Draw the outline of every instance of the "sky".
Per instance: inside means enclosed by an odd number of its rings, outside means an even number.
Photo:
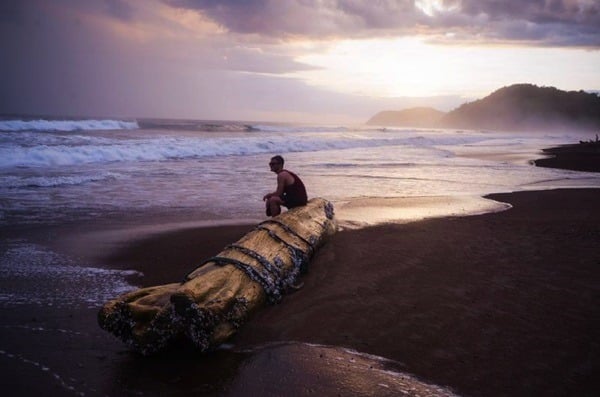
[[[362,123],[379,111],[429,106],[446,112],[510,84],[528,83],[568,90],[600,91],[600,0],[229,0],[4,0],[0,1],[0,114],[18,114],[79,117],[179,118],[213,120],[277,121],[333,123]]]

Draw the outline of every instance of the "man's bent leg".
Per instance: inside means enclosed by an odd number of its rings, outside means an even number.
[[[269,215],[273,217],[279,215],[281,212],[281,206],[284,202],[283,201],[280,197],[274,196],[267,200],[267,215]]]

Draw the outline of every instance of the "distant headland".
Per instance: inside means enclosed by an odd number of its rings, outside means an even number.
[[[368,120],[368,125],[432,128],[453,128],[507,130],[552,130],[561,129],[596,130],[600,129],[600,96],[582,91],[563,91],[553,87],[541,87],[531,84],[516,84],[499,89],[482,99],[467,103],[447,113],[431,108],[414,108],[395,111],[381,111]]]

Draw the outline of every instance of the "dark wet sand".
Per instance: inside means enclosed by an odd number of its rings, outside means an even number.
[[[435,219],[403,225],[387,225],[337,233],[316,255],[304,280],[304,288],[257,314],[231,342],[239,350],[277,341],[296,341],[346,347],[398,361],[394,368],[467,396],[600,396],[600,189],[576,189],[494,195],[490,198],[513,204],[514,208],[505,212],[468,217]],[[0,310],[0,388],[8,395],[146,395],[244,395],[246,390],[256,395],[335,395],[333,391],[363,390],[356,395],[394,395],[378,381],[371,391],[351,388],[354,381],[377,379],[368,367],[358,375],[343,366],[355,362],[338,351],[324,350],[308,360],[315,351],[291,346],[252,353],[215,352],[205,356],[180,349],[146,359],[130,352],[120,341],[99,329],[95,317],[98,309],[78,308],[71,310],[21,307]],[[162,233],[120,246],[100,261],[115,267],[140,269],[146,276],[135,281],[142,286],[177,281],[197,263],[243,235],[253,226],[246,226],[189,229]],[[334,366],[338,356],[344,365]],[[314,367],[299,364],[314,361]]]
[[[300,341],[347,347],[395,360],[404,364],[402,369],[434,384],[451,386],[457,393],[471,396],[596,395],[600,392],[600,204],[600,188],[500,194],[489,197],[514,205],[513,209],[500,213],[469,217],[436,219],[403,225],[388,225],[338,233],[317,254],[307,275],[303,276],[304,288],[286,297],[279,305],[268,307],[252,319],[232,341],[238,348],[274,341]],[[186,271],[196,258],[209,255],[196,243],[216,235],[205,228],[164,234],[132,245],[111,259],[116,263],[134,263],[152,278],[150,284],[171,282]],[[220,229],[224,244],[242,235],[245,228]]]
[[[552,148],[544,149],[544,153],[552,157],[535,160],[537,166],[553,168],[559,168],[579,171],[600,172],[600,142],[596,141],[590,141],[577,144],[567,145]]]
[[[270,340],[299,340],[346,346],[403,362],[405,370],[439,385],[449,385],[461,394],[475,396],[598,395],[600,389],[600,190],[582,191],[557,191],[496,195],[491,198],[511,203],[515,207],[507,212],[464,218],[431,220],[407,225],[392,225],[341,233],[319,252],[305,281],[305,288],[287,299],[284,303],[261,312],[236,338],[238,345]]]

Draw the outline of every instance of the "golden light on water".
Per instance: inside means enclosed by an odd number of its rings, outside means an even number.
[[[336,214],[342,228],[352,228],[358,226],[371,225],[390,222],[399,223],[405,223],[423,219],[447,216],[462,216],[490,212],[496,212],[509,208],[506,204],[476,196],[464,195],[466,196],[439,196],[384,198],[369,198],[353,200],[346,203],[336,203]]]

